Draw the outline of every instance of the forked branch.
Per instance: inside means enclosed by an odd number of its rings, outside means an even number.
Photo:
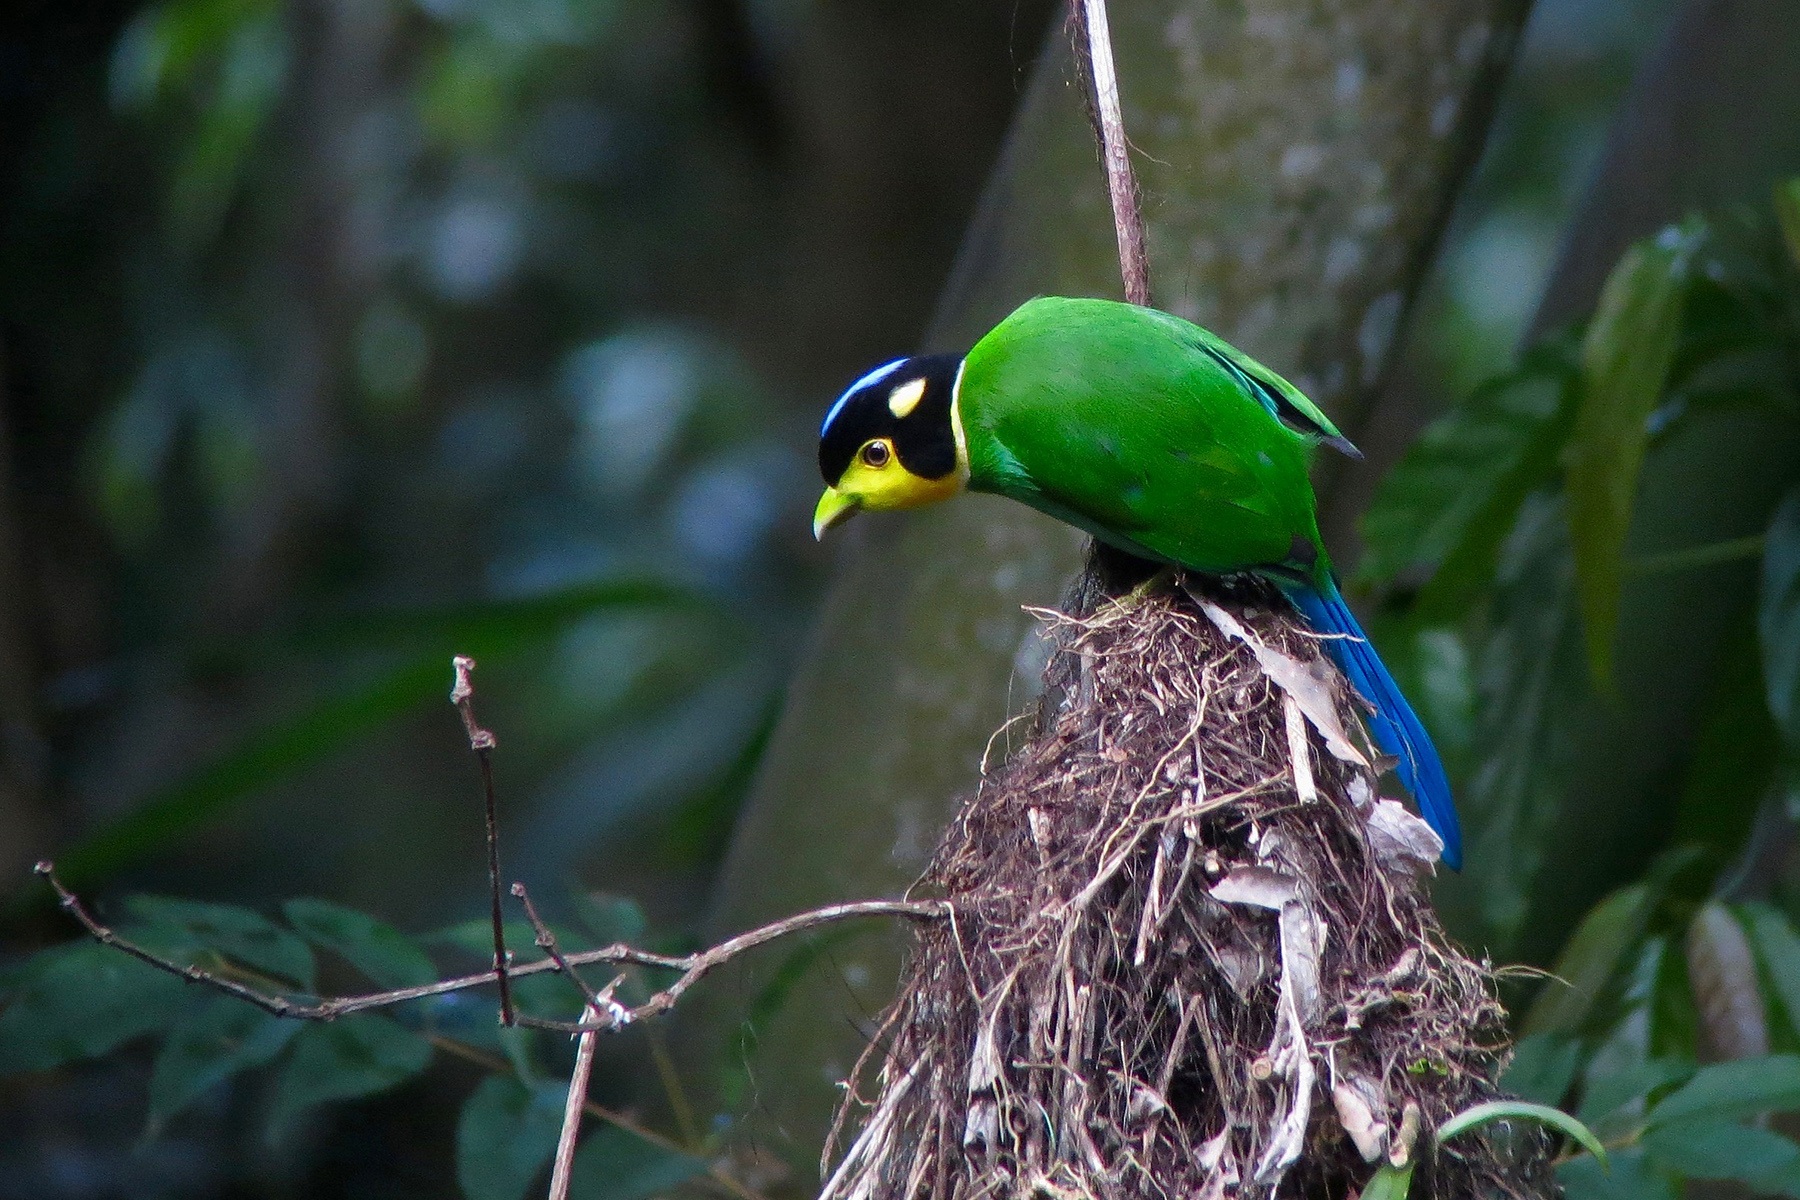
[[[615,1029],[670,1010],[697,981],[742,953],[781,938],[848,919],[883,916],[935,921],[947,918],[950,906],[942,902],[869,900],[827,906],[802,913],[753,929],[695,954],[676,956],[655,954],[620,943],[511,967],[507,975],[516,978],[551,972],[573,972],[574,967],[597,964],[651,967],[681,972],[677,981],[634,1008],[616,1005],[601,1022],[545,1022],[519,1015],[518,1023],[575,1032],[593,1029]],[[34,868],[55,890],[60,904],[95,940],[161,970],[237,998],[279,1017],[321,1021],[494,984],[497,978],[492,970],[413,987],[352,996],[303,999],[267,992],[196,966],[165,958],[124,937],[100,921],[58,878],[52,863],[44,860]]]

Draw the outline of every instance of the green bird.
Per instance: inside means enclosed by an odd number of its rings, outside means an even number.
[[[1341,597],[1318,527],[1308,465],[1319,443],[1359,458],[1359,452],[1298,388],[1209,332],[1169,313],[1113,301],[1047,297],[1021,305],[963,356],[931,355],[895,359],[858,378],[832,405],[821,426],[818,461],[827,486],[813,516],[816,537],[861,510],[903,509],[944,500],[966,489],[1007,496],[1079,528],[1106,544],[1152,561],[1217,575],[1251,571],[1272,580],[1324,640],[1328,653],[1374,709],[1372,731],[1444,845],[1443,861],[1460,868],[1460,833],[1447,779],[1433,743]]]

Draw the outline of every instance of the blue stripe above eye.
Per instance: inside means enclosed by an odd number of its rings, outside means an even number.
[[[875,368],[851,384],[836,400],[827,413],[822,423],[820,431],[822,437],[850,398],[859,391],[881,380],[899,369],[909,359],[902,357]]]

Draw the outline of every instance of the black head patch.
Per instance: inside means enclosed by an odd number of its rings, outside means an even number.
[[[957,470],[957,452],[951,414],[955,385],[963,358],[956,355],[928,355],[895,360],[864,375],[840,396],[825,417],[820,433],[819,465],[826,484],[836,486],[865,442],[880,437],[889,438],[904,469],[925,479],[939,479]]]

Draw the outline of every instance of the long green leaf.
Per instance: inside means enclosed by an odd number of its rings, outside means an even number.
[[[1769,714],[1757,632],[1749,613],[1725,631],[1700,724],[1688,755],[1677,806],[1673,843],[1707,847],[1715,864],[1729,862],[1742,848],[1759,809],[1765,801],[1777,766],[1781,738]]]
[[[1764,553],[1758,620],[1764,682],[1769,710],[1790,747],[1800,753],[1800,488],[1794,489],[1782,501],[1771,524]]]
[[[305,767],[340,753],[390,720],[447,695],[450,657],[454,652],[492,658],[536,645],[577,619],[600,612],[626,610],[718,612],[691,591],[645,578],[586,584],[543,595],[442,607],[358,613],[315,625],[270,653],[263,638],[253,648],[214,646],[196,657],[213,669],[275,666],[327,652],[402,649],[407,655],[365,681],[328,696],[291,717],[248,735],[241,743],[155,792],[118,820],[84,839],[59,857],[59,870],[72,887],[89,887],[127,865],[146,858],[250,796]]]
[[[382,609],[342,615],[303,627],[291,644],[291,651],[308,652],[362,648],[413,648],[425,643],[439,649],[477,655],[495,649],[503,650],[556,633],[573,621],[607,611],[686,611],[719,615],[717,607],[695,591],[645,576],[590,582],[547,593],[514,598],[412,608]]]
[[[1650,1129],[1686,1120],[1728,1121],[1769,1112],[1800,1111],[1800,1056],[1772,1055],[1766,1057],[1713,1064],[1700,1069],[1689,1082],[1651,1108],[1646,1123]]]
[[[295,717],[250,735],[244,742],[156,792],[119,819],[86,838],[58,857],[62,877],[74,888],[90,887],[123,867],[152,855],[188,832],[203,825],[249,795],[350,746],[388,720],[428,700],[447,695],[448,658],[435,654],[406,661],[363,685],[325,699]]]
[[[1653,1130],[1644,1137],[1644,1148],[1656,1165],[1689,1178],[1739,1181],[1762,1195],[1800,1196],[1800,1146],[1776,1133],[1744,1125],[1721,1121],[1676,1123]]]
[[[1599,997],[1615,982],[1633,959],[1658,897],[1652,888],[1640,883],[1618,890],[1601,901],[1583,919],[1559,957],[1550,979],[1529,1011],[1523,1026],[1525,1034],[1562,1033],[1571,1034],[1583,1031]]]
[[[1523,926],[1545,845],[1563,797],[1572,751],[1569,715],[1585,694],[1566,529],[1559,504],[1540,493],[1521,510],[1518,529],[1504,552],[1488,640],[1478,653],[1476,721],[1470,744],[1480,756],[1459,799],[1469,830],[1468,877],[1476,890],[1492,944],[1505,947]]]
[[[1490,583],[1498,550],[1526,495],[1551,476],[1568,429],[1567,387],[1556,359],[1545,352],[1513,374],[1484,386],[1425,430],[1383,482],[1361,524],[1366,549],[1356,577],[1360,585],[1385,585],[1411,569],[1436,572],[1425,591],[1432,596],[1430,619],[1447,619]]]
[[[1581,391],[1571,438],[1567,478],[1568,512],[1590,668],[1598,686],[1611,687],[1613,649],[1624,570],[1624,548],[1649,433],[1648,420],[1664,390],[1681,331],[1683,239],[1666,235],[1654,242],[1638,243],[1626,252],[1607,280],[1583,344]]]
[[[1604,1166],[1607,1162],[1607,1152],[1590,1130],[1580,1120],[1558,1109],[1545,1105],[1513,1100],[1502,1100],[1478,1104],[1462,1111],[1443,1123],[1436,1132],[1440,1143],[1491,1123],[1507,1121],[1530,1121],[1560,1133],[1581,1146]]]

